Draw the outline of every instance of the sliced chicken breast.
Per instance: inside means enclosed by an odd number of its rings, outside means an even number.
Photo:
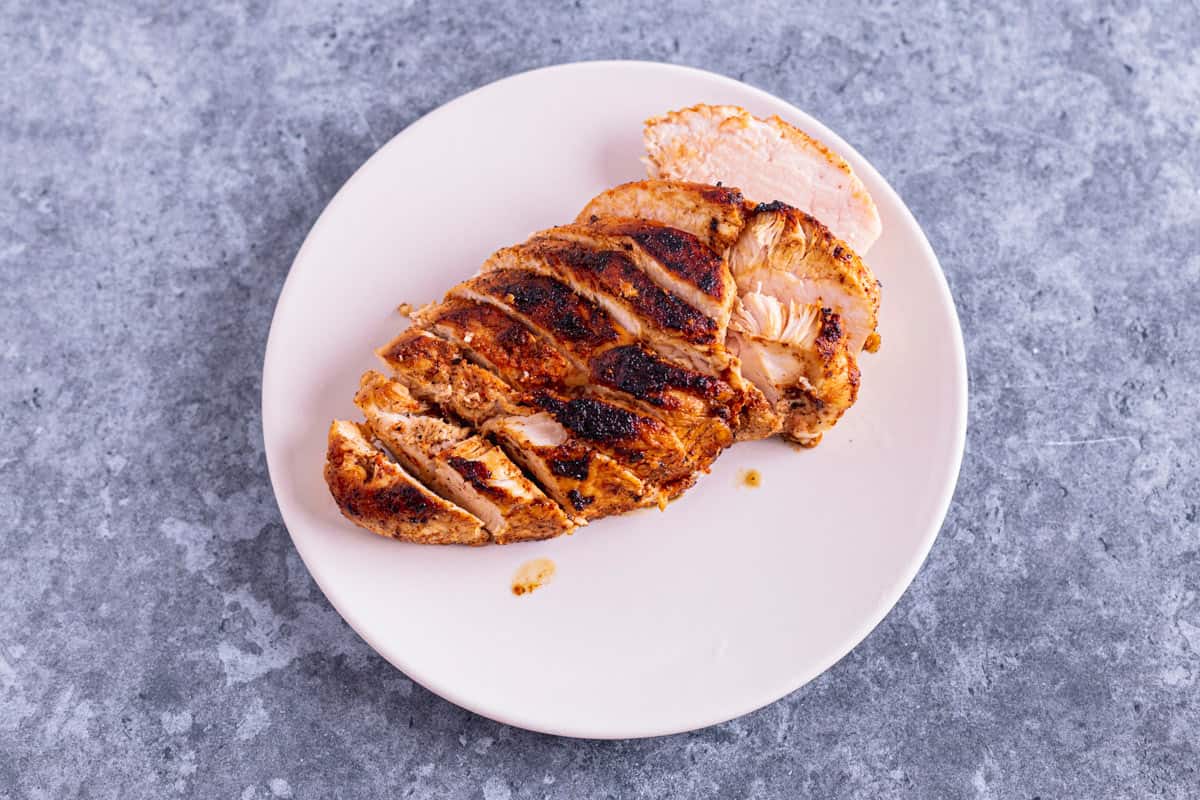
[[[865,253],[880,235],[882,228],[876,205],[863,184],[844,159],[816,139],[779,118],[760,119],[735,106],[698,105],[647,120],[643,133],[649,177],[736,186],[750,199],[761,202],[782,201],[819,219],[856,252]]]
[[[371,443],[369,431],[353,422],[339,420],[333,422],[329,431],[325,478],[331,493],[344,516],[356,524],[382,536],[425,544],[457,544],[480,545],[488,543],[489,537],[481,521],[465,510],[433,493]]]
[[[573,435],[551,415],[521,402],[521,395],[494,374],[471,362],[457,346],[424,330],[409,329],[378,352],[400,381],[418,398],[436,404],[498,439],[510,457],[538,480],[543,490],[563,507],[579,523],[658,502],[658,491],[648,486],[627,467]]]
[[[429,406],[413,397],[403,385],[373,370],[363,375],[356,401],[374,434],[408,468],[439,494],[469,511],[484,522],[495,543],[501,543],[550,538],[568,531],[571,525],[560,507],[541,492],[501,450],[467,429],[434,416]]]

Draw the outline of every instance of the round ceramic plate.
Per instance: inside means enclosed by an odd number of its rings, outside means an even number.
[[[910,212],[874,168],[828,128],[780,99],[725,77],[687,68],[636,62],[597,62],[547,68],[502,80],[446,104],[401,132],[358,171],[324,211],[296,258],[277,306],[266,352],[263,381],[263,424],[267,459],[280,510],[300,554],[331,603],[368,643],[408,676],[452,702],[505,723],[549,733],[604,738],[652,736],[690,730],[736,717],[781,698],[829,668],[867,635],[897,601],[926,556],[944,517],[959,470],[966,426],[966,366],[955,309],[937,259]],[[361,419],[351,401],[361,371],[377,365],[372,351],[407,325],[395,306],[438,300],[451,285],[470,276],[494,249],[524,240],[532,231],[569,221],[591,196],[608,187],[645,176],[640,160],[643,119],[697,102],[739,104],[759,116],[777,114],[821,139],[849,160],[879,204],[884,233],[867,258],[883,284],[880,353],[861,357],[861,398],[817,449],[802,452],[776,440],[739,444],[724,454],[710,473],[670,508],[607,519],[554,541],[485,548],[425,547],[390,541],[358,529],[341,517],[321,478],[326,432],[332,418]],[[513,596],[509,583],[519,564],[542,556],[558,564],[554,581],[529,595]],[[745,487],[738,476],[749,468],[761,473],[760,488]]]

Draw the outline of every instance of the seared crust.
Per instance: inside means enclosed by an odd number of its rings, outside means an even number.
[[[659,286],[622,250],[585,245],[576,241],[557,238],[555,229],[534,238],[516,249],[532,259],[541,261],[554,273],[576,286],[582,285],[593,292],[601,293],[625,306],[630,312],[659,331],[694,346],[712,345],[718,341],[719,326],[717,321]]]
[[[343,515],[356,524],[382,536],[425,544],[487,544],[489,538],[480,521],[468,512],[431,492],[369,442],[368,432],[351,421],[334,421],[330,427],[325,472],[326,482]]]
[[[512,312],[556,340],[586,354],[621,339],[621,332],[606,311],[573,291],[569,286],[554,278],[525,269],[500,269],[485,272],[451,289],[451,295],[495,304]]]
[[[718,253],[722,253],[735,243],[747,220],[747,205],[740,191],[736,189],[686,181],[647,180],[627,183],[606,191],[592,199],[576,218],[578,222],[598,221],[605,217],[631,218],[655,221],[692,234]]]
[[[452,298],[443,303],[429,306],[413,315],[417,323],[432,330],[470,353],[473,360],[486,366],[512,385],[531,391],[543,388],[559,388],[585,382],[587,377],[552,344],[494,305]]]

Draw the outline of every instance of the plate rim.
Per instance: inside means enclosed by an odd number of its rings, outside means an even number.
[[[703,729],[745,716],[785,698],[832,668],[863,642],[893,610],[920,571],[944,525],[959,479],[965,450],[968,421],[969,376],[964,338],[958,311],[944,269],[915,215],[883,175],[856,149],[814,115],[765,90],[726,75],[691,66],[643,60],[603,59],[561,63],[525,70],[481,85],[438,105],[396,133],[357,168],[322,209],[293,258],[275,304],[265,346],[261,373],[260,416],[264,454],[273,495],[282,521],[303,564],[329,604],[372,650],[410,679],[441,698],[471,712],[500,723],[540,733],[575,738],[603,740],[653,738]],[[787,680],[782,692],[775,685],[758,694],[762,697],[732,713],[724,712],[703,714],[676,725],[633,726],[622,731],[596,730],[585,724],[547,724],[463,695],[460,691],[442,684],[435,676],[414,674],[399,654],[389,653],[361,623],[354,612],[344,607],[331,595],[291,529],[278,496],[282,470],[273,466],[268,435],[267,392],[281,359],[271,357],[280,346],[279,322],[280,310],[296,285],[306,251],[355,183],[386,152],[401,145],[419,127],[428,125],[449,108],[469,101],[475,95],[507,83],[526,79],[542,73],[585,69],[620,70],[655,69],[711,79],[750,94],[755,99],[783,106],[800,117],[814,120],[821,129],[818,133],[836,152],[856,162],[855,169],[872,175],[884,194],[901,210],[916,231],[918,249],[935,264],[939,301],[948,310],[955,334],[952,338],[954,380],[957,385],[953,439],[954,464],[935,504],[938,511],[893,590],[881,596],[874,613],[847,633],[848,646]]]

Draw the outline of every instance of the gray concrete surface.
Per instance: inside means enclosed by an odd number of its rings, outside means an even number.
[[[1061,3],[989,8],[969,3],[724,7],[581,3],[543,8],[519,4],[216,3],[209,8],[69,1],[4,3],[0,16],[0,798],[316,797],[513,798],[1200,798],[1200,471],[1196,441],[1200,375],[1200,29],[1197,3]],[[419,116],[464,91],[529,67],[599,57],[647,58],[701,66],[747,80],[816,113],[862,150],[906,197],[942,259],[961,312],[971,367],[971,428],[962,476],[947,523],[925,567],[893,613],[852,655],[806,688],[749,717],[685,736],[612,743],[561,740],[505,727],[450,706],[388,667],[333,612],[300,564],[278,515],[265,473],[258,414],[260,360],[275,299],[300,240],[337,188],[374,149]]]

